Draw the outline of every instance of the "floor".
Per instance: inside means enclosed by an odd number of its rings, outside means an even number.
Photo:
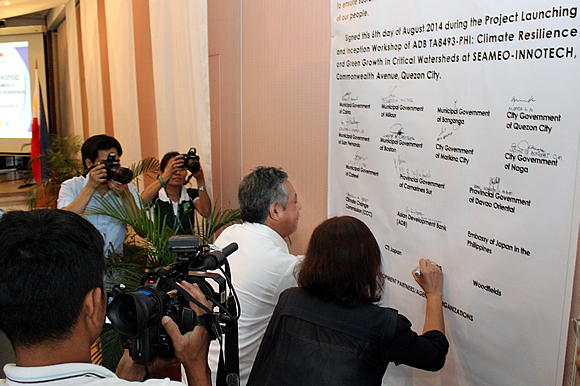
[[[15,169],[8,169],[4,170],[0,170],[0,210],[6,211],[13,210],[28,210],[28,205],[26,201],[26,197],[30,189],[30,185],[27,185],[34,181],[29,171],[19,171]]]

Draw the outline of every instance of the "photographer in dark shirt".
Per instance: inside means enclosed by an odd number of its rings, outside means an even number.
[[[153,181],[145,190],[142,196],[145,205],[151,204],[154,211],[158,212],[160,216],[159,221],[172,229],[177,229],[179,233],[190,233],[195,223],[195,215],[196,211],[206,218],[211,214],[211,200],[207,191],[204,173],[201,165],[197,159],[198,166],[190,176],[196,179],[197,188],[186,188],[188,169],[183,155],[177,152],[170,152],[165,154],[160,163],[160,174],[157,180]]]

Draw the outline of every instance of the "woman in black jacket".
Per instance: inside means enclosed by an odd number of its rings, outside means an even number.
[[[380,307],[375,304],[381,297],[385,278],[381,271],[381,258],[380,249],[371,231],[362,221],[350,216],[329,218],[314,230],[306,254],[297,274],[298,288],[291,288],[282,293],[258,352],[249,380],[249,385],[380,385],[389,362],[406,365],[430,371],[437,371],[443,367],[449,345],[444,333],[444,323],[442,305],[442,289],[443,275],[440,269],[428,259],[421,259],[412,274],[425,293],[427,302],[424,328],[421,336],[411,330],[411,323],[394,309]]]

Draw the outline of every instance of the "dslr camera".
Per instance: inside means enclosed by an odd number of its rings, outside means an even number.
[[[226,333],[232,323],[236,323],[239,315],[233,316],[227,308],[226,278],[217,273],[205,271],[217,269],[227,262],[226,257],[237,249],[237,244],[232,243],[222,250],[211,245],[200,245],[200,238],[196,235],[180,235],[169,238],[169,249],[177,255],[175,262],[164,268],[159,268],[151,271],[142,278],[140,288],[127,294],[120,286],[115,286],[112,294],[113,298],[108,306],[107,315],[113,326],[123,337],[124,347],[129,349],[131,357],[137,361],[149,362],[156,357],[174,358],[175,354],[172,342],[161,322],[162,316],[169,316],[176,322],[182,334],[193,330],[198,324],[208,329],[211,338],[215,339]],[[205,296],[213,305],[212,309],[206,309],[207,313],[199,316],[190,308],[189,302],[198,303],[189,293],[176,284],[183,280],[197,284]],[[212,311],[217,308],[217,312]]]
[[[196,149],[197,148],[194,147],[190,148],[187,154],[183,154],[184,163],[184,167],[187,168],[188,171],[193,174],[197,173],[200,169],[200,158],[196,153]]]
[[[113,180],[118,182],[122,184],[126,184],[130,182],[133,178],[133,173],[130,169],[120,166],[120,162],[116,158],[115,153],[110,153],[105,161],[101,161],[105,166],[107,173],[107,180]]]

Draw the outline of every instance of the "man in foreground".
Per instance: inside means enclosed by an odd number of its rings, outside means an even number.
[[[259,167],[243,179],[239,187],[238,196],[243,223],[233,225],[224,230],[215,243],[222,248],[235,241],[238,245],[238,249],[229,259],[232,276],[232,283],[239,297],[241,309],[241,316],[238,322],[240,371],[240,385],[246,385],[257,351],[281,292],[288,288],[296,285],[296,280],[293,274],[298,258],[289,253],[288,246],[284,239],[297,231],[300,207],[296,192],[288,179],[287,173],[278,168],[268,167]],[[210,350],[210,362],[214,375],[219,355],[219,348],[215,343]]]
[[[148,373],[147,365],[159,366],[161,362],[146,364],[133,362],[126,352],[119,364],[116,375],[105,368],[91,363],[91,346],[99,336],[104,323],[107,301],[103,280],[104,272],[103,239],[95,227],[78,215],[69,211],[50,210],[16,211],[7,213],[0,220],[0,319],[0,328],[9,338],[16,354],[16,364],[8,364],[4,368],[7,380],[0,380],[0,385],[78,385],[82,384],[99,385],[127,384],[126,380],[143,381]],[[209,335],[204,327],[198,326],[181,336],[178,326],[168,317],[163,317],[162,322],[173,343],[177,361],[184,365],[189,385],[210,385],[210,374],[207,362]],[[210,306],[198,287],[182,281],[182,286],[203,305]],[[177,384],[166,379],[146,381],[152,385],[166,385]],[[198,314],[205,313],[201,308],[190,302],[190,307]]]

